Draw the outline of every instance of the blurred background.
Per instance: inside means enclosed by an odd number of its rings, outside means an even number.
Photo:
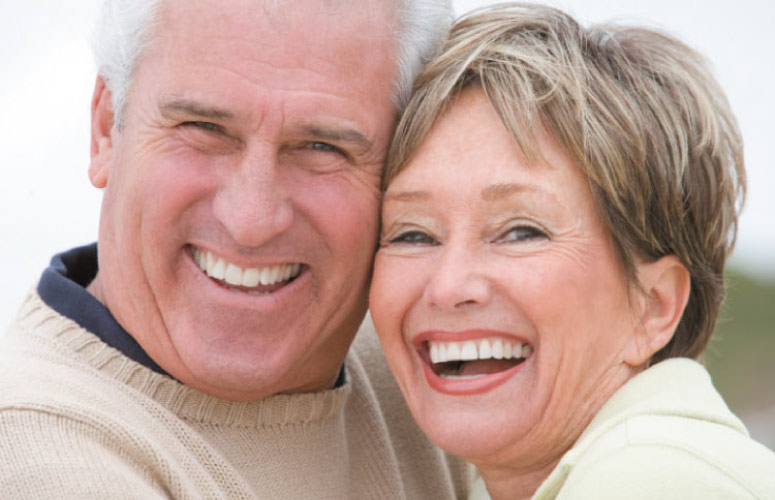
[[[90,185],[86,174],[89,158],[89,107],[95,72],[89,48],[90,35],[100,1],[29,0],[24,2],[6,2],[0,20],[0,109],[0,164],[7,177],[0,185],[0,234],[5,234],[0,245],[0,259],[6,263],[6,284],[0,288],[0,336],[6,330],[27,290],[33,286],[52,254],[96,239],[101,193]],[[775,450],[775,320],[775,172],[771,151],[775,112],[775,29],[775,3],[752,0],[738,0],[733,4],[719,0],[568,0],[543,2],[566,10],[585,23],[615,21],[659,28],[672,33],[707,55],[736,112],[746,143],[749,194],[740,229],[739,238],[728,276],[728,297],[716,335],[706,359],[717,387],[757,440]],[[482,0],[453,0],[458,14],[493,2]]]

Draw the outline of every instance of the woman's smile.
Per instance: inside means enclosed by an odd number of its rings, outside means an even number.
[[[474,329],[459,332],[439,331],[428,331],[420,333],[414,340],[416,355],[424,365],[423,370],[428,384],[437,391],[453,395],[476,394],[494,389],[519,372],[521,367],[533,353],[532,345],[506,333],[489,330],[478,330]]]
[[[545,457],[548,446],[540,438],[563,428],[563,436],[579,435],[603,399],[610,380],[625,381],[634,371],[623,361],[636,325],[629,301],[628,286],[585,177],[553,140],[545,136],[540,142],[542,161],[529,163],[479,88],[467,89],[439,119],[406,168],[394,178],[384,194],[381,246],[377,254],[371,297],[371,312],[389,361],[418,421],[439,445],[472,461],[485,461],[506,442],[514,443],[525,453]],[[562,449],[564,436],[549,446]]]

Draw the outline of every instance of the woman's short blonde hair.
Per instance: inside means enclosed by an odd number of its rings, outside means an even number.
[[[472,12],[457,22],[441,55],[429,64],[416,83],[414,95],[398,127],[386,164],[384,187],[407,165],[437,118],[466,87],[478,85],[530,161],[537,158],[537,132],[547,132],[555,138],[587,176],[629,282],[637,286],[635,259],[653,261],[668,254],[676,255],[691,274],[691,290],[687,307],[672,340],[652,358],[652,363],[678,356],[700,358],[711,337],[724,294],[723,269],[735,241],[739,211],[746,191],[742,140],[725,96],[700,55],[676,39],[653,29],[602,24],[585,29],[569,15],[550,7],[528,4],[504,4]]]

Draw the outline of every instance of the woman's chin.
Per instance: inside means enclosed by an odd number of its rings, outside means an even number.
[[[505,449],[510,448],[528,434],[531,421],[537,421],[538,413],[535,409],[536,394],[527,388],[535,388],[531,359],[521,363],[510,365],[504,369],[485,374],[466,375],[466,370],[454,375],[436,373],[431,366],[422,363],[412,378],[411,387],[404,387],[411,410],[419,425],[434,443],[446,451],[473,463],[488,461],[493,457],[502,455]]]
[[[519,418],[509,420],[492,412],[472,410],[464,414],[440,413],[428,408],[429,413],[416,416],[422,429],[435,444],[445,451],[474,464],[493,463],[504,465],[515,458],[508,450],[512,449],[524,434],[522,424]]]

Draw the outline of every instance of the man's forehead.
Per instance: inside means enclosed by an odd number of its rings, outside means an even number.
[[[149,49],[153,52],[154,46],[161,45],[166,53],[179,53],[192,44],[198,45],[199,57],[239,57],[254,48],[260,47],[264,55],[280,57],[284,65],[301,67],[297,64],[304,57],[300,55],[318,53],[317,60],[336,61],[348,53],[363,60],[359,51],[368,50],[371,54],[368,59],[377,58],[377,52],[387,48],[389,61],[380,57],[381,64],[392,64],[393,51],[390,47],[397,43],[397,23],[398,10],[392,6],[399,0],[209,0],[167,0],[162,6]],[[313,62],[317,57],[307,57],[305,63]],[[219,52],[218,47],[227,49],[227,53]],[[333,51],[338,57],[330,57]]]
[[[179,18],[179,13],[184,12],[191,17],[203,16],[211,22],[222,20],[224,16],[213,16],[210,8],[215,6],[221,13],[228,9],[238,9],[246,13],[254,13],[258,14],[269,22],[279,24],[293,20],[296,16],[312,14],[322,16],[321,20],[332,16],[342,21],[355,18],[371,21],[375,23],[385,23],[394,19],[400,6],[400,0],[203,0],[193,3],[189,0],[164,0],[161,5],[161,12],[175,13],[172,17]]]

